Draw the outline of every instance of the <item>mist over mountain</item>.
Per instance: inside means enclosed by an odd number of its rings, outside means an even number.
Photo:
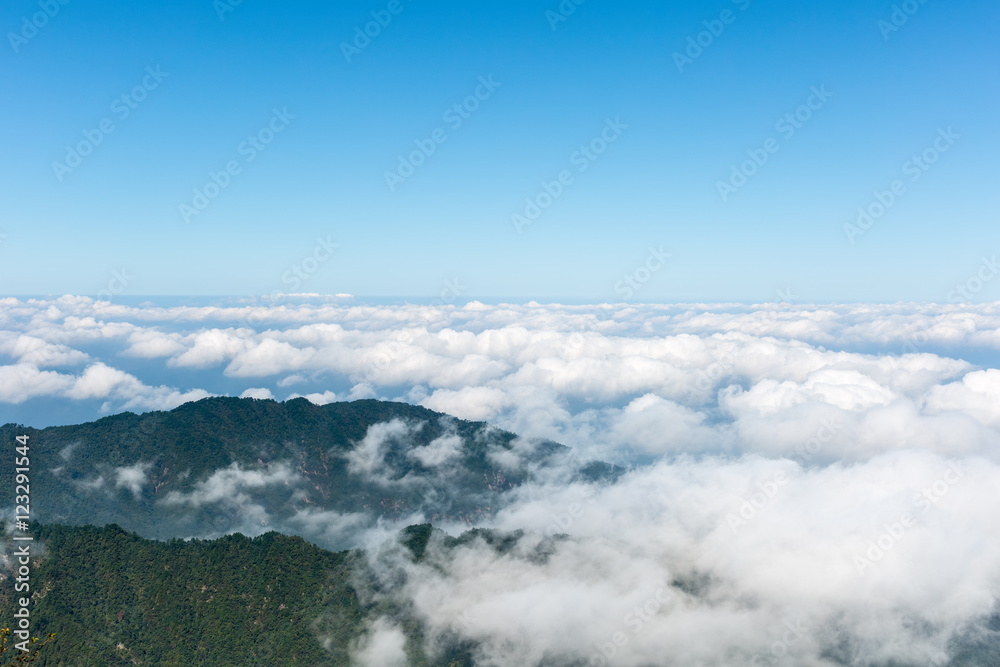
[[[1000,477],[996,306],[617,306],[604,308],[551,305],[375,306],[322,303],[279,306],[129,306],[68,298],[10,302],[5,348],[16,361],[1,368],[5,410],[36,414],[54,399],[87,413],[169,408],[170,412],[122,413],[77,426],[25,430],[33,444],[33,513],[45,523],[116,523],[145,537],[213,538],[236,532],[255,537],[273,530],[334,550],[360,549],[352,589],[366,610],[348,660],[368,666],[411,664],[415,644],[428,656],[461,653],[474,665],[761,666],[853,667],[991,665],[1000,590],[1000,546],[996,526]],[[397,536],[413,524],[434,525],[419,560],[408,557]],[[472,527],[496,534],[454,542]],[[210,393],[244,394],[253,398],[203,398]],[[8,441],[23,431],[8,424],[1,432]],[[50,424],[68,412],[33,421]]]
[[[188,403],[168,412],[123,413],[78,426],[25,429],[9,424],[0,429],[0,437],[29,434],[35,471],[33,482],[34,518],[46,523],[116,525],[154,539],[209,537],[236,532],[253,535],[272,530],[301,536],[326,548],[354,547],[357,534],[378,524],[397,525],[430,521],[442,525],[471,526],[486,522],[504,505],[504,496],[542,470],[566,472],[570,450],[553,442],[524,439],[481,422],[462,421],[415,405],[367,400],[318,406],[302,398],[284,402],[219,397]],[[595,463],[575,468],[571,475],[608,475],[612,467]],[[12,469],[2,469],[0,483],[12,482]]]
[[[344,609],[352,620],[324,623],[321,607],[298,607],[312,630],[292,636],[275,629],[274,646],[323,646],[329,664],[601,665],[865,665],[870,667],[988,665],[1000,649],[997,595],[999,551],[990,537],[996,503],[982,503],[1000,483],[1000,467],[987,458],[952,459],[908,448],[849,464],[817,465],[806,458],[716,457],[660,459],[631,471],[579,459],[570,448],[545,440],[528,440],[481,422],[462,421],[418,406],[370,400],[316,405],[309,401],[209,398],[165,412],[114,415],[88,424],[33,430],[6,424],[0,436],[28,433],[34,458],[33,507],[42,524],[117,524],[142,536],[161,540],[278,533],[300,536],[325,549],[355,549],[349,566],[338,566],[337,585],[353,601]],[[154,570],[135,568],[125,552],[96,564],[44,537],[43,567],[125,568],[134,586],[146,587]],[[229,578],[230,596],[248,596],[273,575],[256,571],[258,541],[229,541],[192,549],[221,549],[248,563],[245,583]],[[109,611],[71,628],[59,607],[52,607],[51,622],[81,636],[88,623],[108,623]],[[65,583],[88,574],[78,572],[48,596],[71,607],[81,603],[80,591]],[[151,636],[132,633],[129,643],[152,655],[164,648]],[[54,529],[46,535],[98,540],[90,529]],[[180,615],[209,613],[192,597]],[[317,550],[302,562],[328,562]],[[150,542],[140,562],[161,548]]]
[[[35,524],[30,528],[44,546],[31,561],[38,594],[32,617],[40,633],[56,633],[59,641],[36,662],[39,666],[206,664],[225,666],[314,665],[404,665],[452,667],[529,664],[575,667],[587,665],[865,665],[871,667],[986,667],[1000,659],[1000,612],[977,619],[948,638],[948,654],[929,654],[910,660],[876,659],[839,618],[815,628],[805,609],[773,630],[774,642],[752,654],[752,638],[744,635],[739,646],[727,635],[718,649],[726,657],[697,659],[689,653],[693,640],[706,638],[705,628],[692,627],[693,611],[725,613],[711,603],[721,595],[720,582],[708,573],[653,582],[608,638],[577,646],[578,632],[538,645],[555,608],[588,630],[586,617],[596,612],[585,600],[595,593],[568,587],[573,575],[561,577],[559,571],[587,554],[570,546],[564,534],[538,540],[524,533],[474,529],[454,538],[428,524],[410,526],[369,551],[328,552],[297,538],[270,532],[251,538],[236,534],[212,540],[152,542],[113,525],[101,528]],[[9,608],[14,602],[9,540],[0,537],[0,603]],[[493,600],[486,616],[483,602],[498,591],[477,590],[487,579],[514,575],[504,594],[508,601]],[[526,586],[546,585],[551,597],[532,600],[521,618],[509,616],[526,592]],[[666,631],[662,618],[683,626],[687,635]],[[899,652],[890,634],[879,637],[888,651]],[[601,543],[592,543],[586,551],[602,551]],[[752,600],[745,600],[745,611],[754,611]],[[486,566],[478,575],[467,569]],[[730,615],[726,624],[740,623]],[[511,641],[518,634],[526,643]]]
[[[43,522],[117,524],[148,538],[258,536],[274,530],[332,550],[357,549],[350,584],[364,613],[345,648],[350,664],[378,667],[458,655],[471,664],[503,667],[529,665],[900,667],[995,664],[1000,561],[996,516],[1000,515],[1000,414],[997,410],[1000,312],[995,305],[759,306],[355,305],[334,301],[278,306],[130,306],[66,297],[11,303],[4,349],[17,361],[1,368],[5,409],[37,415],[53,399],[92,415],[122,410],[171,409],[138,415],[122,413],[81,425],[32,430],[34,512]],[[418,559],[398,539],[409,525],[433,525]],[[1,431],[8,441],[21,432],[10,424]],[[242,394],[248,398],[204,398],[211,393]],[[337,633],[309,635],[321,645]]]

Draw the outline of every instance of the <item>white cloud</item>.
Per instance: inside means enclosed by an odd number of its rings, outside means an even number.
[[[967,374],[958,382],[932,387],[927,397],[927,407],[929,411],[939,414],[946,411],[955,411],[967,413],[983,424],[995,427],[1000,426],[1000,370],[988,369]]]
[[[305,368],[310,362],[315,350],[307,348],[300,349],[286,342],[278,341],[272,338],[265,338],[258,343],[249,343],[246,349],[233,356],[233,360],[225,370],[226,375],[237,377],[257,377],[274,375]]]
[[[431,468],[441,466],[450,462],[462,455],[463,445],[462,438],[455,434],[445,434],[433,440],[426,445],[412,449],[408,454],[426,467]]]
[[[255,377],[254,395],[270,396],[291,385],[315,404],[363,398],[402,398],[467,419],[487,420],[524,435],[564,441],[596,457],[613,458],[623,449],[657,455],[681,451],[786,453],[813,437],[822,419],[838,419],[843,429],[825,448],[829,459],[865,457],[911,445],[942,451],[990,451],[999,438],[989,390],[974,385],[976,366],[932,351],[972,345],[979,351],[1000,349],[1000,307],[995,305],[935,306],[911,304],[864,306],[617,305],[593,307],[531,304],[469,307],[371,306],[329,301],[260,306],[155,308],[96,303],[86,298],[65,297],[54,300],[5,301],[0,312],[9,329],[0,343],[25,354],[54,340],[66,359],[84,359],[72,341],[117,344],[123,355],[145,359],[155,372],[179,378],[174,387],[144,382],[144,371],[117,369],[111,359],[95,360],[80,374],[55,373],[24,363],[0,368],[8,381],[0,392],[0,401],[18,402],[45,395],[104,401],[107,410],[167,408],[214,393],[202,388],[180,388],[189,369],[230,377]],[[860,352],[875,349],[898,356]],[[270,328],[255,331],[250,321]]]
[[[405,650],[406,636],[399,627],[392,623],[380,618],[370,629],[353,655],[353,662],[362,667],[404,667],[407,663],[407,656]]]
[[[488,387],[466,387],[458,390],[440,389],[422,401],[422,405],[436,411],[442,412],[463,419],[481,421],[490,419],[496,416],[501,409],[510,403],[509,399],[501,389]]]
[[[132,396],[140,392],[142,385],[137,378],[117,369],[108,366],[102,363],[96,363],[86,368],[83,374],[75,379],[73,385],[66,393],[66,397],[78,400],[96,398],[103,398],[117,393]]]
[[[63,344],[51,343],[44,339],[39,337],[6,331],[0,331],[0,354],[4,354],[17,359],[20,363],[32,365],[38,367],[62,366],[79,364],[88,361],[88,355]]]
[[[407,440],[412,432],[411,427],[401,420],[393,419],[392,421],[373,425],[368,427],[365,437],[354,446],[347,454],[348,469],[351,473],[378,480],[388,481],[386,475],[388,470],[385,462],[386,448],[391,441]]]
[[[212,329],[193,334],[179,341],[184,347],[184,352],[172,357],[168,361],[168,365],[179,367],[204,368],[220,364],[230,359],[247,346],[247,341],[241,332],[230,329],[226,330]]]
[[[248,388],[240,394],[240,398],[269,399],[274,399],[273,393],[268,388]]]
[[[79,377],[52,371],[40,371],[37,367],[27,364],[19,364],[12,366],[0,366],[0,402],[18,404],[35,397],[62,397],[77,401],[96,399],[111,399],[121,401],[121,409],[171,409],[185,402],[206,398],[209,393],[199,389],[182,392],[165,386],[153,387],[145,385],[134,376],[100,362],[89,365]]]
[[[143,487],[147,481],[147,471],[151,467],[152,463],[140,463],[132,466],[116,468],[114,472],[115,476],[115,484],[116,488],[126,488],[137,498],[141,497]]]
[[[296,512],[289,520],[291,524],[315,541],[317,540],[329,544],[342,544],[347,536],[367,523],[370,518],[364,514],[347,514],[334,511],[305,508]]]
[[[612,410],[608,426],[608,437],[615,446],[621,448],[630,446],[645,453],[659,454],[725,450],[731,446],[732,438],[725,428],[714,428],[709,425],[705,414],[653,394],[647,394],[632,401],[621,411]]]
[[[196,483],[193,491],[186,493],[171,491],[160,501],[166,505],[185,505],[196,507],[208,504],[222,503],[241,505],[249,500],[246,490],[294,482],[299,478],[286,464],[279,463],[262,470],[244,470],[236,462],[228,467],[216,471],[208,478]]]
[[[170,410],[184,403],[200,400],[213,395],[203,390],[195,389],[185,392],[165,387],[159,387],[151,388],[143,387],[143,391],[127,400],[122,407],[127,410],[133,409],[144,410]]]
[[[155,329],[142,329],[134,332],[127,339],[128,347],[123,351],[124,355],[148,359],[169,357],[181,354],[186,349],[180,341],[178,334],[167,334]]]
[[[0,367],[0,402],[17,405],[40,398],[107,402],[110,409],[164,409],[211,393],[195,385],[208,378],[227,388],[235,378],[254,378],[245,395],[269,397],[290,386],[316,404],[368,397],[405,399],[467,419],[485,420],[521,435],[509,450],[493,447],[487,457],[498,468],[523,471],[538,437],[572,445],[576,457],[644,464],[613,485],[589,486],[531,468],[533,483],[513,492],[494,520],[497,527],[530,531],[514,553],[501,556],[481,543],[462,547],[449,559],[423,566],[395,562],[411,576],[399,592],[428,623],[430,641],[452,632],[483,642],[479,665],[536,665],[559,655],[602,665],[602,650],[615,650],[614,664],[716,665],[747,664],[773,647],[793,623],[809,628],[789,649],[788,665],[828,666],[838,650],[857,664],[890,660],[923,665],[952,635],[994,610],[1000,595],[1000,539],[989,528],[1000,511],[995,491],[1000,480],[1000,371],[990,367],[1000,350],[1000,304],[958,305],[562,305],[376,306],[316,300],[270,307],[133,307],[66,296],[55,300],[0,299],[0,351],[13,361]],[[398,420],[372,426],[347,455],[350,471],[387,484],[392,478],[385,453],[397,446],[444,477],[464,446],[453,433],[414,448],[412,426]],[[269,520],[254,494],[297,479],[287,466],[248,471],[233,465],[201,481],[187,494],[170,493],[165,502],[178,507],[229,507],[255,526]],[[288,524],[334,542],[374,539],[396,525],[367,526],[363,517],[305,507]],[[385,620],[373,626],[355,656],[374,665],[403,659],[400,628]],[[145,470],[120,469],[76,485],[143,490]],[[676,579],[688,582],[637,627],[634,611]],[[547,558],[531,551],[556,532],[571,536],[546,547]],[[618,631],[629,641],[606,649]],[[900,534],[896,527],[908,512],[913,518]],[[959,479],[951,465],[965,465]]]
[[[36,397],[54,395],[60,395],[67,391],[73,384],[72,377],[52,371],[41,371],[35,366],[28,364],[17,364],[0,366],[0,401],[17,404]]]
[[[305,379],[303,375],[297,374],[292,374],[282,379],[277,382],[277,386],[283,388],[291,386],[295,384],[303,382]]]
[[[335,402],[339,400],[335,392],[327,390],[322,393],[314,393],[303,396],[299,394],[293,394],[289,395],[288,399],[303,397],[316,405],[326,405]]]
[[[897,659],[927,665],[927,656],[947,651],[947,641],[971,622],[994,611],[1000,585],[1000,541],[983,533],[1000,507],[993,490],[1000,481],[1000,465],[980,459],[955,460],[911,450],[885,455],[858,464],[805,468],[793,462],[752,457],[734,461],[711,459],[665,462],[634,472],[613,486],[526,487],[496,521],[499,528],[530,530],[517,549],[505,556],[475,542],[419,566],[400,561],[386,571],[385,553],[372,554],[373,567],[391,578],[399,568],[409,573],[401,594],[428,624],[431,642],[453,632],[482,643],[477,665],[543,665],[557,656],[606,664],[596,658],[619,631],[628,641],[614,647],[614,665],[749,665],[756,654],[766,655],[791,622],[806,629],[789,648],[791,665],[827,665],[824,655],[847,643],[857,664]],[[531,556],[543,535],[569,534],[546,549],[547,559]],[[686,587],[664,589],[665,582],[688,581]]]

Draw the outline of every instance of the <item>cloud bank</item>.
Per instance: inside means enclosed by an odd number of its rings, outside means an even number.
[[[591,484],[551,470],[511,493],[486,526],[525,533],[504,553],[478,539],[458,547],[432,546],[426,561],[416,565],[384,539],[396,526],[381,526],[363,538],[379,578],[404,583],[391,593],[423,623],[428,648],[468,640],[481,665],[924,665],[952,664],[984,641],[1000,645],[1000,535],[995,527],[1000,505],[1000,304],[790,305],[546,305],[388,306],[314,302],[276,306],[133,307],[67,297],[46,301],[4,299],[0,310],[0,404],[13,408],[40,400],[93,401],[106,410],[166,408],[203,395],[222,393],[280,400],[303,395],[317,404],[366,397],[402,400],[573,447],[578,457],[614,461],[630,470],[615,483]],[[385,454],[419,425],[391,422],[374,427],[350,454],[351,472],[382,483],[406,483],[389,477]],[[185,506],[234,498],[253,509],[252,491],[295,474],[279,468],[260,478],[236,467],[218,472],[192,495],[170,501]],[[404,658],[398,619],[381,618],[356,648],[358,664],[391,664]],[[405,454],[426,469],[448,470],[463,443],[447,434]],[[305,511],[295,518],[305,529],[343,533],[362,525],[357,517]],[[517,468],[527,439],[489,455],[498,468]],[[145,481],[141,468],[116,471],[115,485],[134,491]]]

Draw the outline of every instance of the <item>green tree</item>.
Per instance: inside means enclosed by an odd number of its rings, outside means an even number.
[[[39,659],[43,647],[50,643],[54,639],[55,633],[50,633],[45,640],[39,643],[39,637],[32,637],[28,640],[31,647],[28,652],[23,652],[16,649],[11,640],[11,630],[3,627],[0,631],[0,664],[4,667],[31,663]],[[9,651],[17,651],[16,655],[10,655]]]

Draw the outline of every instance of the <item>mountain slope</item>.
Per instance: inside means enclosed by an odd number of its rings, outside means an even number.
[[[553,442],[527,442],[480,422],[466,422],[413,405],[366,400],[317,406],[302,398],[280,403],[271,400],[212,398],[186,404],[168,412],[124,413],[86,424],[37,430],[8,424],[0,428],[0,441],[12,442],[15,435],[28,434],[31,447],[33,518],[46,523],[117,525],[149,538],[212,537],[236,531],[254,535],[271,529],[302,536],[330,549],[351,546],[350,535],[380,519],[475,523],[495,512],[503,494],[527,480],[532,470],[559,462],[569,450]],[[11,483],[12,468],[4,466],[0,473],[1,485]]]
[[[33,573],[37,593],[33,616],[36,633],[56,632],[57,641],[38,664],[49,665],[291,665],[347,664],[347,643],[360,626],[360,611],[352,590],[347,586],[349,554],[325,552],[299,539],[268,533],[252,540],[236,534],[211,542],[151,542],[112,526],[101,528],[85,527],[35,526],[36,536],[48,550]],[[345,640],[330,642],[331,653],[326,653],[310,627],[321,613],[334,616]],[[5,584],[3,598],[12,593]]]
[[[101,528],[32,524],[32,531],[46,552],[33,560],[32,582],[35,589],[32,619],[34,634],[56,633],[56,640],[42,651],[39,667],[76,667],[130,665],[207,665],[229,667],[288,665],[335,666],[351,664],[351,654],[364,634],[366,617],[392,609],[360,601],[352,582],[364,575],[365,563],[359,552],[327,552],[300,539],[269,532],[252,539],[236,534],[210,541],[150,541],[112,525]],[[427,661],[419,644],[419,625],[411,620],[405,624],[412,665],[469,665],[456,650]],[[0,609],[14,609],[13,580],[6,562],[0,569]]]

